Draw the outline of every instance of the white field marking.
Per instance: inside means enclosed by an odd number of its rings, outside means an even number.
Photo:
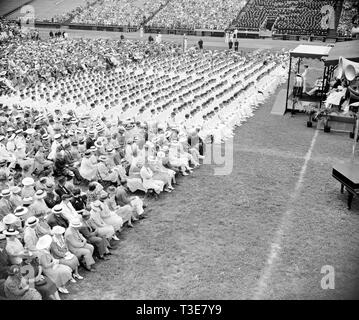
[[[251,153],[260,154],[260,156],[265,156],[282,158],[287,159],[299,160],[303,159],[303,156],[299,154],[296,150],[295,152],[285,151],[277,149],[265,148],[260,148],[253,146],[240,146],[242,147],[236,148],[236,152],[237,151],[241,153]],[[347,157],[322,156],[318,155],[313,155],[310,160],[313,162],[324,164],[331,164],[334,162],[343,162],[347,160]]]
[[[294,201],[298,196],[303,183],[304,178],[307,168],[308,163],[311,157],[312,151],[314,147],[318,134],[319,130],[315,130],[311,143],[310,147],[306,154],[304,158],[304,163],[301,169],[299,177],[294,190],[290,198],[287,211],[282,216],[280,225],[275,234],[274,240],[271,245],[270,252],[267,259],[266,265],[258,282],[253,298],[255,300],[263,299],[263,295],[265,290],[267,286],[268,281],[272,273],[273,265],[279,255],[281,249],[281,245],[284,231],[288,226],[289,219],[294,209],[292,205]]]

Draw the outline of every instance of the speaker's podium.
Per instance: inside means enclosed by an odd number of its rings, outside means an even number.
[[[350,211],[352,202],[354,196],[359,196],[359,163],[348,162],[346,163],[339,163],[334,165],[332,171],[332,176],[341,183],[341,193],[344,193],[344,186],[348,193],[348,200],[347,204]]]

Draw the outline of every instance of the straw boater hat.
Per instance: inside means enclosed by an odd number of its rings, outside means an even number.
[[[34,196],[34,198],[38,200],[43,199],[46,197],[47,193],[43,190],[37,190]]]
[[[30,227],[33,226],[37,225],[39,221],[39,219],[34,216],[30,216],[32,217],[29,217],[26,221],[25,225]]]
[[[11,193],[10,189],[5,189],[1,191],[1,196],[3,197],[7,197],[11,195]]]
[[[161,151],[160,151],[157,153],[157,157],[160,158],[164,158],[165,157],[165,153]]]
[[[12,194],[19,194],[21,192],[21,188],[18,186],[12,186],[14,187],[10,187],[10,190]]]
[[[31,135],[35,133],[37,131],[33,128],[30,128],[25,131],[28,135]]]
[[[20,217],[28,213],[28,209],[22,206],[18,206],[14,211],[14,213],[16,217]]]
[[[114,186],[109,186],[107,190],[108,193],[111,194],[117,193],[116,192],[116,187]]]
[[[54,186],[54,184],[52,182],[48,181],[47,181],[45,185],[46,190],[49,191],[50,190],[51,192],[51,190]]]
[[[100,195],[100,199],[103,200],[107,198],[108,197],[108,193],[106,191],[102,190]]]
[[[23,199],[23,204],[32,204],[33,202],[33,198],[31,197],[26,197],[24,198]]]
[[[9,267],[8,271],[8,275],[10,276],[14,276],[18,274],[19,272],[20,274],[20,266],[18,265],[13,265]]]
[[[6,215],[3,219],[3,223],[6,225],[10,225],[15,223],[18,222],[18,219],[14,214],[10,213]]]
[[[19,234],[19,232],[13,228],[9,228],[9,229],[3,231],[3,234],[7,236],[15,236]]]
[[[102,162],[107,161],[107,157],[103,155],[99,156],[98,160],[100,161],[104,161]]]
[[[70,227],[76,228],[80,228],[82,225],[81,221],[79,220],[81,219],[75,218],[71,220],[69,224]]]
[[[82,217],[88,217],[92,214],[88,211],[86,210],[83,210]]]
[[[55,225],[52,229],[52,234],[58,234],[56,235],[63,234],[65,233],[65,228],[62,227],[57,225],[56,227]]]
[[[22,180],[22,184],[25,186],[30,186],[34,184],[34,179],[30,177],[27,177]]]
[[[41,250],[49,248],[52,242],[52,237],[49,235],[47,234],[39,238],[36,245],[36,249]]]
[[[52,212],[55,214],[59,214],[62,213],[62,209],[61,205],[56,205],[52,208]]]
[[[100,148],[104,147],[103,146],[101,141],[100,140],[96,140],[94,144],[96,146],[94,147]]]

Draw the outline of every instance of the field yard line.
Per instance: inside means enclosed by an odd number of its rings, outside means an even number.
[[[294,190],[289,200],[288,208],[281,218],[281,222],[276,232],[274,240],[271,245],[269,254],[266,263],[264,270],[258,282],[254,295],[253,299],[256,300],[263,299],[264,290],[266,289],[268,281],[272,273],[273,265],[275,261],[278,257],[281,249],[282,240],[284,231],[288,226],[289,218],[294,210],[293,203],[296,199],[302,186],[308,163],[311,157],[312,151],[314,147],[318,134],[319,130],[315,130],[310,146],[303,160],[305,160],[301,169],[299,177]]]

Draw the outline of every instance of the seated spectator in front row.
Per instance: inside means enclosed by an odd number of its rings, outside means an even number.
[[[50,253],[50,249],[52,241],[52,237],[49,235],[45,235],[38,239],[36,246],[37,251],[38,249],[39,262],[43,270],[44,274],[50,278],[56,285],[60,293],[69,294],[68,290],[65,287],[66,283],[72,279],[72,270],[69,266],[61,264],[59,260],[54,258]]]
[[[76,282],[75,278],[76,279],[84,279],[78,272],[79,261],[77,257],[69,251],[64,238],[63,235],[66,229],[60,226],[55,226],[52,230],[53,238],[52,236],[52,241],[50,249],[51,253],[55,259],[59,259],[59,263],[69,266],[72,270],[73,279],[71,279],[71,282]]]
[[[61,300],[58,290],[56,285],[50,278],[43,274],[43,270],[40,264],[39,265],[39,260],[37,256],[33,254],[32,256],[30,255],[23,260],[24,266],[21,268],[26,270],[28,265],[34,272],[34,279],[28,279],[30,284],[34,284],[35,288],[41,295],[43,300]],[[33,276],[29,272],[26,277]]]
[[[120,231],[123,224],[123,222],[122,218],[115,213],[109,210],[108,206],[104,203],[99,200],[97,200],[91,204],[91,207],[93,211],[98,213],[103,220],[107,225],[110,225],[114,228],[115,232]],[[115,234],[113,237],[114,240],[118,240],[117,236]]]
[[[80,219],[76,218],[70,221],[69,227],[65,233],[65,237],[66,243],[71,253],[72,253],[78,258],[80,262],[84,261],[83,262],[85,269],[92,272],[97,271],[92,267],[95,263],[93,256],[94,248],[91,244],[87,243],[86,239],[84,237],[79,231],[82,226]]]
[[[112,248],[108,239],[110,239],[114,234],[114,230],[112,226],[103,226],[108,230],[112,230],[104,236],[103,229],[97,227],[93,220],[90,213],[91,208],[87,207],[84,211],[82,215],[83,221],[82,226],[79,230],[81,234],[85,237],[88,243],[92,244],[95,248],[99,258],[103,260],[107,260],[110,259],[106,256],[111,254],[109,250]]]

